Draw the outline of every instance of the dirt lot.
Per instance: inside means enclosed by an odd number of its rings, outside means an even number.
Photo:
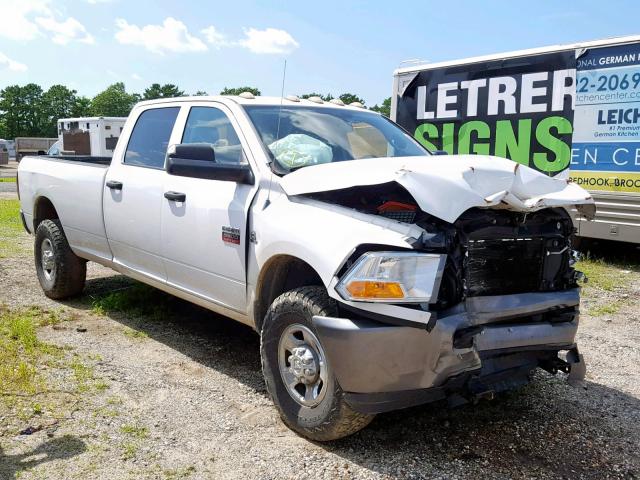
[[[350,438],[329,444],[315,444],[293,434],[281,424],[265,390],[260,370],[257,336],[252,330],[127,279],[91,263],[85,295],[75,301],[60,303],[47,300],[38,287],[31,255],[31,238],[13,228],[0,229],[0,234],[19,247],[0,246],[0,315],[12,326],[36,322],[37,339],[15,351],[19,354],[31,344],[31,361],[38,371],[22,393],[5,386],[0,399],[0,479],[247,478],[640,478],[640,269],[633,249],[624,255],[635,259],[613,265],[593,260],[582,265],[593,280],[585,290],[579,342],[588,364],[587,382],[577,388],[569,386],[563,377],[540,373],[530,386],[490,402],[450,410],[443,405],[430,405],[378,416],[368,428]],[[20,332],[7,336],[7,342],[22,338]]]

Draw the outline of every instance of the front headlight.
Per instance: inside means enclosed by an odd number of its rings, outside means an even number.
[[[351,267],[337,284],[336,289],[345,300],[356,301],[402,303],[428,303],[436,301],[439,287],[447,255],[406,252],[388,252],[369,252],[362,255]]]

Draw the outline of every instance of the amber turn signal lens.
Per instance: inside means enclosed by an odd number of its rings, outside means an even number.
[[[389,299],[401,299],[405,296],[400,284],[396,282],[363,281],[359,280],[355,280],[348,283],[346,287],[352,298],[366,298]]]

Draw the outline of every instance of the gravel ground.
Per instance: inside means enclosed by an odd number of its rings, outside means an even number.
[[[16,183],[14,182],[0,182],[0,193],[3,194],[9,193],[11,194],[15,194],[16,192]],[[2,197],[0,198],[11,198],[9,197],[11,196],[7,195]]]
[[[94,359],[95,373],[109,385],[103,393],[88,397],[78,410],[54,429],[27,435],[16,434],[28,425],[14,418],[15,430],[0,432],[0,478],[45,479],[234,478],[416,478],[640,478],[640,333],[640,272],[626,272],[628,288],[615,294],[623,300],[619,312],[594,317],[583,315],[578,340],[588,365],[587,379],[581,387],[570,387],[563,377],[539,373],[531,385],[492,401],[450,410],[439,403],[378,416],[368,428],[351,437],[329,444],[314,444],[285,429],[266,394],[260,370],[258,337],[251,329],[160,293],[151,300],[167,303],[167,315],[96,314],[90,309],[92,299],[135,284],[107,269],[90,263],[88,285],[83,298],[63,304],[46,299],[38,286],[30,253],[30,237],[22,236],[25,254],[0,260],[0,301],[14,308],[36,305],[72,312],[75,320],[52,327],[43,327],[38,334],[44,340],[71,348]],[[610,299],[595,297],[587,299],[592,307]]]

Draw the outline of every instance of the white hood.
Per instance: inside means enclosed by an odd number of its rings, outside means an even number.
[[[595,205],[590,193],[569,181],[566,173],[549,177],[530,168],[499,157],[476,155],[453,155],[449,156],[435,156],[367,159],[330,163],[306,167],[289,174],[280,179],[281,186],[287,195],[292,196],[310,193],[343,189],[358,186],[375,185],[395,181],[404,187],[413,197],[422,210],[441,219],[452,223],[465,211],[473,207],[494,207],[526,212],[549,207],[576,206],[579,212],[590,220],[595,214]]]

